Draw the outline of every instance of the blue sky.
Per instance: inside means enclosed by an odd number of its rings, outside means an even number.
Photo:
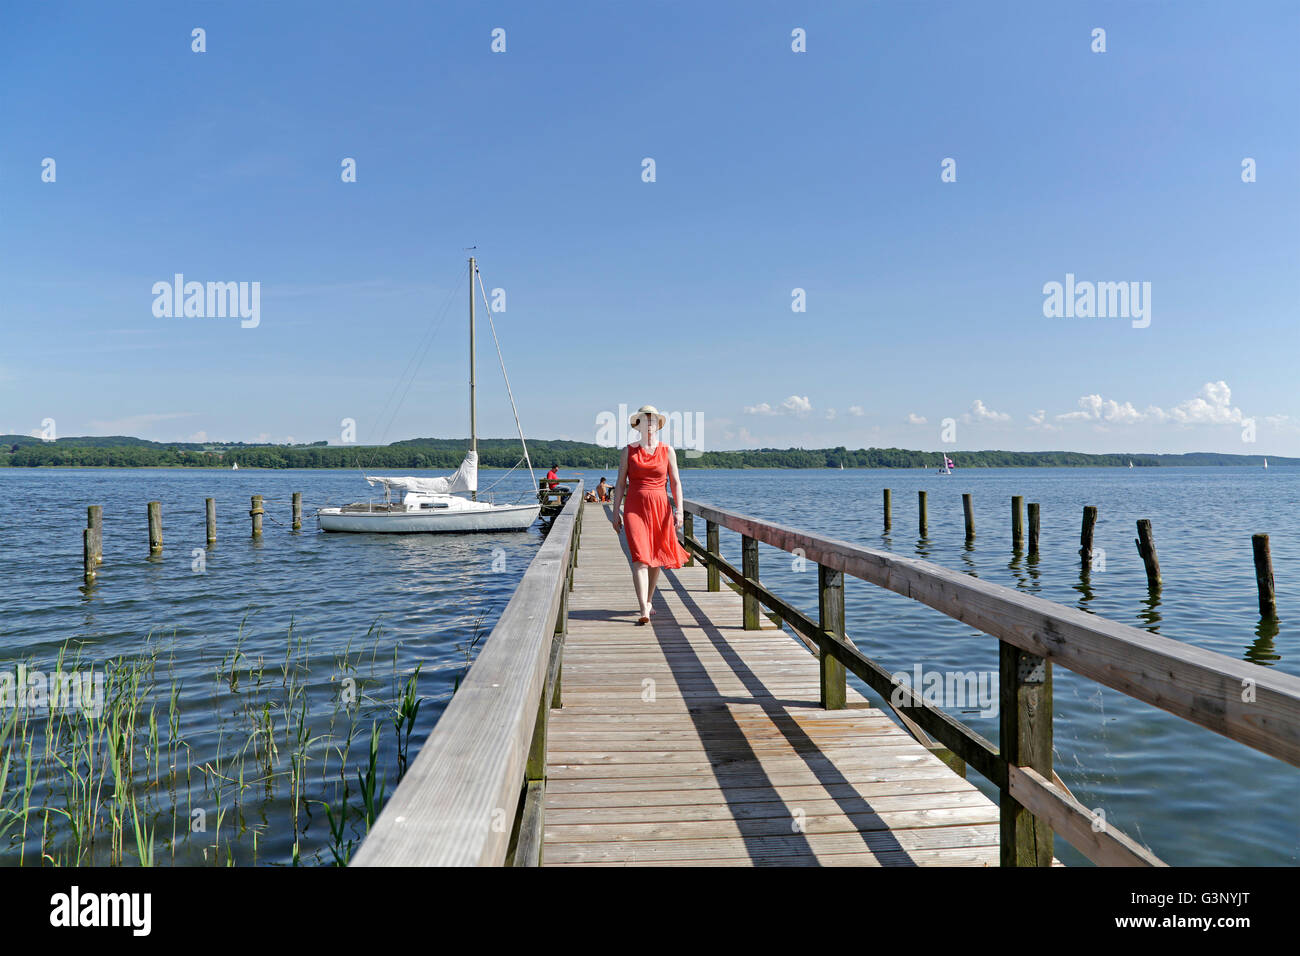
[[[498,328],[527,434],[595,441],[598,413],[646,403],[704,419],[704,448],[799,445],[1228,452],[1300,455],[1300,400],[1294,387],[1300,278],[1300,66],[1294,54],[1300,11],[1297,3],[921,3],[565,4],[65,3],[9,5],[0,34],[0,317],[0,432],[28,433],[52,417],[60,435],[128,434],[160,440],[340,440],[341,420],[355,419],[360,442],[466,434],[464,247],[476,245],[486,285],[507,292]],[[252,329],[231,318],[155,317],[153,285],[178,273],[193,281],[260,282],[260,323]],[[1135,329],[1128,318],[1045,318],[1043,286],[1076,281],[1151,283],[1150,326]],[[488,340],[481,343],[480,435],[514,431]],[[405,391],[404,368],[441,313],[433,347]],[[380,414],[395,392],[405,397],[391,424]],[[357,182],[341,182],[343,158],[356,159]],[[206,30],[206,52],[191,51],[193,28]],[[956,160],[956,182],[941,182],[943,159]],[[806,52],[791,51],[793,29],[806,30]],[[806,312],[791,311],[793,289],[806,290]],[[1241,181],[1244,158],[1256,160],[1256,182]],[[1094,28],[1105,29],[1106,52],[1092,52]],[[505,53],[490,49],[495,28],[505,29]],[[956,442],[941,442],[943,419],[953,419]],[[654,158],[656,181],[643,182],[644,158]],[[44,159],[55,160],[55,182],[42,182]]]

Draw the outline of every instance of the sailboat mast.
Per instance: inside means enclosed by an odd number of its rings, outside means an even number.
[[[476,411],[475,390],[475,295],[476,265],[475,257],[469,257],[469,364],[471,451],[477,453]],[[472,492],[472,499],[477,501],[477,490]]]

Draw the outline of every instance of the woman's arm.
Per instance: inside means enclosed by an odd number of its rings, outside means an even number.
[[[618,473],[612,498],[612,522],[616,531],[621,531],[622,525],[621,504],[625,495],[627,480],[628,449],[625,445],[621,454]]]
[[[672,493],[675,504],[676,524],[678,531],[682,530],[684,523],[683,494],[675,451],[670,445],[667,449],[669,462],[669,475],[672,487]]]

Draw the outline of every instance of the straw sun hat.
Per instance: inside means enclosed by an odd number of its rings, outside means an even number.
[[[666,417],[661,413],[653,405],[644,405],[630,416],[629,423],[632,428],[638,428],[642,415],[646,415],[653,416],[657,421],[657,427],[660,432],[664,429],[666,422]]]

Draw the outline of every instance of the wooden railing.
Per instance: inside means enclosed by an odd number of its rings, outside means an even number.
[[[744,628],[758,628],[760,603],[796,632],[821,660],[821,705],[832,709],[846,706],[846,671],[853,673],[889,703],[906,727],[952,764],[969,764],[1000,790],[1001,863],[1005,866],[1050,866],[1054,831],[1098,865],[1163,866],[1157,857],[1078,802],[1052,772],[1052,666],[1056,664],[1289,763],[1300,767],[1300,678],[1195,647],[925,562],[797,530],[687,499],[684,504],[684,538],[691,555],[707,563],[707,589],[719,591],[721,574],[731,579],[742,594]],[[915,600],[999,639],[1000,748],[923,698],[853,646],[845,636],[843,582],[845,573]],[[762,542],[817,564],[819,605],[816,622],[768,590],[759,581],[758,544]],[[737,570],[720,556],[718,531],[723,527],[742,535],[742,568]],[[696,515],[707,522],[704,546],[693,535]]]
[[[582,521],[583,487],[580,479],[466,676],[365,839],[351,865],[372,866],[538,865],[541,855],[548,710],[561,704],[562,657],[568,618],[568,595],[572,588]]]

